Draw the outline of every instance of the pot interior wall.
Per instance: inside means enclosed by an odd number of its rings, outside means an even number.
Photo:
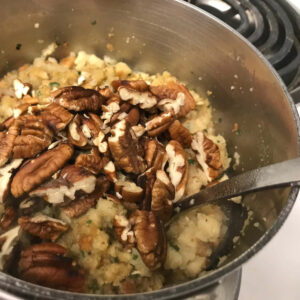
[[[178,2],[175,6],[172,0],[138,0],[119,1],[115,0],[72,0],[41,1],[35,0],[1,1],[0,22],[1,31],[0,40],[0,70],[2,74],[34,59],[46,45],[52,42],[60,44],[55,54],[59,58],[73,51],[84,50],[101,56],[106,55],[127,62],[137,70],[153,73],[168,70],[197,91],[204,97],[208,97],[213,105],[217,131],[226,137],[230,155],[237,151],[240,155],[240,165],[231,174],[237,173],[275,162],[296,157],[298,153],[297,130],[290,104],[282,88],[275,77],[259,56],[230,31],[205,15],[191,9]],[[237,255],[255,243],[274,222],[285,205],[289,194],[288,188],[249,195],[245,201],[253,211],[255,218],[254,222],[260,222],[259,227],[249,227],[232,257]],[[240,126],[238,133],[231,132],[235,122]],[[113,45],[114,51],[108,51],[107,44]],[[16,44],[22,44],[21,49],[16,49]],[[39,28],[34,28],[34,23],[39,23]],[[207,96],[207,90],[212,91],[211,95]]]

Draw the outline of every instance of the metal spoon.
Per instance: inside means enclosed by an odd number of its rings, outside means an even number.
[[[274,164],[246,172],[219,183],[216,185],[209,188],[205,189],[182,200],[174,203],[174,213],[175,215],[180,212],[204,203],[221,200],[244,195],[248,193],[284,186],[300,186],[300,156],[298,158]]]

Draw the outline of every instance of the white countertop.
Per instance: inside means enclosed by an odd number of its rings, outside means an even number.
[[[300,300],[300,198],[299,195],[290,214],[280,230],[266,246],[243,267],[241,288],[239,300]]]

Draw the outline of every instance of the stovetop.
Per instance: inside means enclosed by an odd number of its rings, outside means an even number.
[[[257,48],[268,60],[279,74],[285,83],[291,95],[298,97],[298,101],[300,104],[300,0],[198,0],[184,0],[212,14],[236,30]],[[199,300],[210,300],[214,299],[219,300],[234,300],[238,299],[241,277],[241,270],[239,270],[230,275],[217,286],[204,290],[201,294],[188,299]],[[289,3],[294,3],[298,6],[293,6]]]
[[[298,12],[285,0],[186,0],[186,1],[203,9],[217,17],[235,29],[246,38],[261,51],[277,71],[284,81],[290,91],[300,86],[300,18]]]

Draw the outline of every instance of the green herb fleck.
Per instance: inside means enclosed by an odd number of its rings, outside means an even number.
[[[138,255],[134,254],[132,256],[133,261],[134,260],[138,259]]]
[[[220,140],[217,140],[217,143],[220,143]]]
[[[79,76],[80,74],[81,76],[81,71],[77,71]]]
[[[96,20],[93,20],[91,23],[91,25],[94,25],[92,26],[96,25],[97,21],[96,23]]]
[[[97,280],[94,279],[90,285],[87,287],[94,292],[98,290],[99,290],[99,286]]]
[[[180,249],[178,246],[178,245],[170,243],[170,245],[174,250],[179,251]]]
[[[239,136],[241,135],[240,129],[239,129],[235,131],[235,134]]]
[[[222,118],[218,118],[218,122],[221,123],[222,122]]]
[[[61,44],[57,39],[55,42],[57,46],[60,46]]]
[[[91,224],[92,223],[92,219],[91,221],[90,219],[86,221],[87,224]]]
[[[140,274],[136,273],[134,274],[130,274],[131,279],[132,278],[136,278],[140,277]]]
[[[118,263],[119,261],[120,260],[116,257],[111,257],[111,261],[114,263]]]
[[[40,90],[37,91],[37,95],[39,98],[42,94]]]
[[[51,82],[49,83],[50,87],[50,88],[54,89],[52,88],[59,88],[60,84],[61,83],[55,82]]]
[[[21,43],[17,43],[16,46],[16,50],[20,50],[22,46],[22,44]]]
[[[207,129],[202,130],[206,133],[208,132]]]
[[[194,159],[188,159],[189,166],[190,165],[194,165],[195,161]]]

